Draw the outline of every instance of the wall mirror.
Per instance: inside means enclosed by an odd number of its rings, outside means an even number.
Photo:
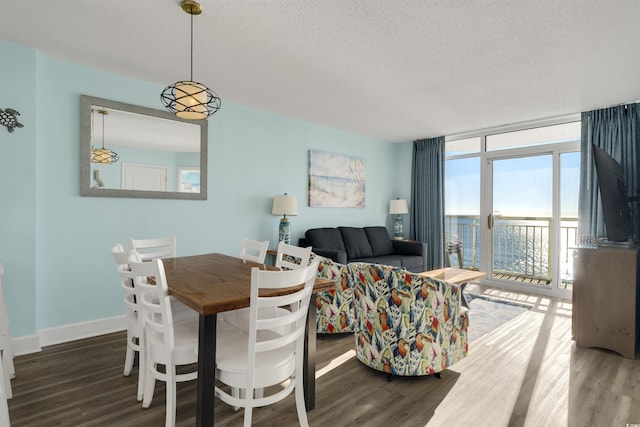
[[[168,112],[90,96],[81,95],[80,158],[80,196],[147,198],[207,200],[207,120],[189,121],[177,117]]]

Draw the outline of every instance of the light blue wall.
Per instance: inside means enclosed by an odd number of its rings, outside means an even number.
[[[25,127],[16,129],[10,134],[5,127],[0,126],[0,259],[5,265],[5,293],[9,308],[11,329],[14,336],[33,334],[36,327],[36,290],[35,286],[37,274],[36,263],[37,234],[36,221],[37,204],[36,189],[36,165],[35,161],[37,132],[36,121],[36,51],[0,42],[0,109],[11,108],[20,112],[19,121]]]
[[[411,182],[412,168],[413,142],[406,142],[394,144],[394,160],[393,164],[394,174],[394,182],[392,198],[407,199],[409,207],[409,212],[411,212]],[[403,215],[405,239],[411,237],[410,214]],[[394,220],[392,216],[387,217],[387,228],[392,230]]]
[[[410,161],[403,146],[233,104],[223,99],[222,109],[209,120],[209,192],[207,201],[95,198],[79,196],[79,95],[84,94],[159,109],[161,86],[48,57],[32,49],[0,41],[0,108],[12,107],[20,111],[24,127],[9,135],[4,127],[0,128],[0,256],[5,265],[5,282],[13,337],[37,334],[41,330],[120,315],[124,312],[118,280],[109,252],[115,242],[125,243],[128,237],[144,238],[176,234],[178,255],[218,252],[236,255],[243,236],[276,242],[279,218],[270,214],[273,195],[286,192],[298,196],[299,216],[291,218],[295,242],[308,227],[389,224],[388,202],[391,197],[409,197]],[[365,158],[366,165],[366,209],[307,207],[308,152],[311,148]]]

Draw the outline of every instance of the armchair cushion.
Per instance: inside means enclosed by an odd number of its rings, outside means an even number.
[[[335,285],[333,289],[315,295],[312,302],[315,302],[316,318],[316,332],[324,334],[343,333],[353,333],[355,325],[355,319],[353,289],[346,265],[335,262],[330,259],[319,256],[320,260],[318,267],[317,277],[325,278],[333,280]],[[309,309],[314,309],[313,305]]]
[[[468,310],[461,305],[461,291],[458,285],[412,273],[403,269],[364,263],[349,263],[348,268],[353,288],[355,316],[355,333],[356,357],[365,365],[388,374],[409,376],[430,375],[444,370],[468,354]]]

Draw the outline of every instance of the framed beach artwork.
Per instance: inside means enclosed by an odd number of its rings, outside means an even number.
[[[313,150],[309,150],[309,207],[340,207],[365,208],[365,187],[366,179],[364,159],[350,156]]]

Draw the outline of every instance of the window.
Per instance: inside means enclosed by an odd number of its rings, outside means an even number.
[[[483,131],[473,135],[446,138],[445,193],[446,239],[462,242],[464,268],[487,271],[487,280],[490,285],[520,290],[526,286],[526,291],[568,297],[572,286],[572,257],[569,250],[575,246],[579,173],[579,147],[581,124],[577,117],[572,120],[539,125],[524,124],[520,126]]]

